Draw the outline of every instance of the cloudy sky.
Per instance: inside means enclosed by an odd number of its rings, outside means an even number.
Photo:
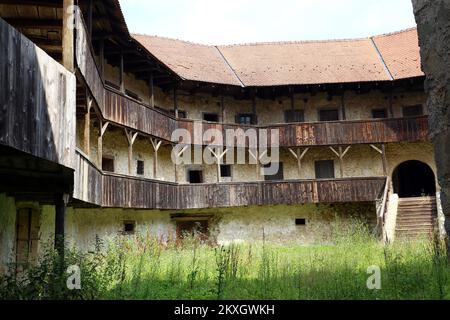
[[[226,44],[258,42],[333,39],[363,37],[395,31],[415,26],[411,0],[162,0],[120,0],[125,17],[131,32],[163,36],[208,44]]]

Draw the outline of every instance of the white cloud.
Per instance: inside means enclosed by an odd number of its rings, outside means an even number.
[[[122,7],[130,30],[134,32],[153,34],[209,44],[224,44],[250,42],[302,40],[361,37],[400,30],[415,25],[411,0],[249,0],[173,0],[159,1],[137,0],[121,0]]]

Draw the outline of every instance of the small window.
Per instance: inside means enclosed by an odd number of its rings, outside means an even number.
[[[178,113],[178,118],[182,119],[186,119],[187,118],[187,114],[186,111],[183,111],[179,110]]]
[[[221,165],[220,167],[221,173],[221,177],[224,178],[230,178],[232,177],[231,166],[232,165]]]
[[[374,119],[381,119],[388,118],[387,113],[387,109],[376,109],[372,110],[372,115]]]
[[[102,160],[102,170],[108,172],[114,172],[114,159],[110,157],[103,157]]]
[[[323,122],[328,121],[339,121],[339,110],[337,109],[327,109],[325,110],[321,110],[319,113],[319,120]]]
[[[306,224],[306,219],[296,219],[295,222],[296,226],[305,226]]]
[[[423,115],[423,106],[421,105],[416,105],[414,106],[409,106],[403,107],[403,116],[406,117],[414,117]]]
[[[204,113],[203,116],[203,120],[209,122],[219,122],[219,115],[216,113]]]
[[[209,236],[209,224],[207,220],[203,221],[177,221],[176,225],[177,229],[177,238],[181,240],[187,237],[199,237],[202,241],[207,241]]]
[[[138,160],[137,163],[137,175],[144,175],[145,170],[144,161],[140,160]]]
[[[203,172],[200,170],[189,170],[188,173],[188,182],[192,184],[199,184],[203,183]]]
[[[238,114],[236,117],[236,122],[237,124],[248,125],[255,125],[257,124],[257,120],[255,115],[251,114]]]
[[[304,122],[304,110],[286,110],[285,113],[285,122],[288,123],[295,123]]]
[[[124,221],[124,228],[123,230],[124,234],[131,235],[135,233],[135,229],[136,225],[135,221]]]
[[[277,181],[284,180],[284,172],[283,163],[278,163],[279,166],[278,171],[275,175],[269,173],[274,173],[272,172],[268,172],[268,169],[271,168],[272,164],[269,164],[264,166],[265,176],[265,181]]]
[[[332,160],[327,160],[323,161],[316,161],[315,164],[315,169],[316,179],[333,179],[335,178],[335,174],[334,161]]]

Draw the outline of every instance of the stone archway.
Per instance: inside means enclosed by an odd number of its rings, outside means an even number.
[[[427,164],[416,160],[412,160],[401,163],[394,171],[392,179],[394,188],[394,193],[398,194],[400,198],[405,198],[427,196],[435,196],[437,191],[436,188],[436,181],[434,172]]]

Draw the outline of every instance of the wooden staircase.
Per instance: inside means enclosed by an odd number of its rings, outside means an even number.
[[[402,239],[407,239],[431,236],[434,231],[437,218],[437,206],[436,197],[422,197],[418,198],[409,198],[399,199],[396,230],[396,237]]]

